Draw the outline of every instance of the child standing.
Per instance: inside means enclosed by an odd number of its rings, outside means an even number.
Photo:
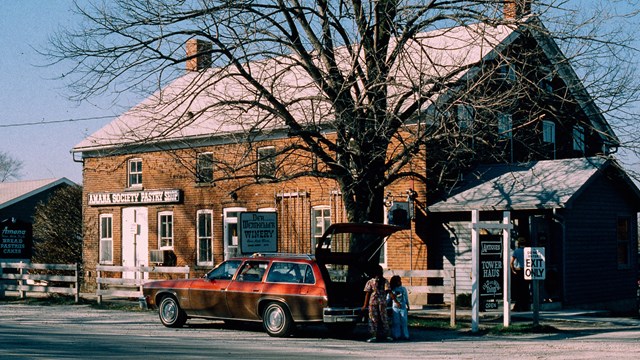
[[[402,339],[409,340],[408,321],[408,314],[409,306],[408,293],[405,287],[402,286],[402,282],[400,276],[396,275],[390,279],[390,286],[393,296],[391,296],[392,302],[392,321],[391,334],[394,339]]]

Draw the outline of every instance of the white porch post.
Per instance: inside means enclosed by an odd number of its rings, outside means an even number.
[[[471,238],[472,254],[471,276],[472,280],[472,294],[471,298],[472,308],[471,318],[472,322],[472,332],[477,332],[479,329],[479,299],[480,301],[479,286],[479,230],[476,225],[479,223],[479,210],[472,210]]]

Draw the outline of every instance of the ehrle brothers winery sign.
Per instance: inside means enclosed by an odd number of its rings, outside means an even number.
[[[88,206],[117,205],[153,204],[176,203],[181,202],[182,198],[181,191],[177,189],[170,189],[166,190],[131,191],[121,192],[91,193],[88,194]]]

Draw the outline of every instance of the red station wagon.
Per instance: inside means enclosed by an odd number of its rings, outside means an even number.
[[[160,321],[167,327],[182,327],[189,318],[198,318],[262,322],[265,331],[271,336],[282,337],[291,334],[297,324],[314,323],[323,323],[341,330],[352,329],[361,318],[360,310],[364,299],[364,285],[368,278],[367,271],[378,262],[379,251],[387,237],[402,228],[388,225],[343,223],[330,226],[318,242],[315,255],[307,254],[258,254],[230,259],[218,265],[203,277],[197,279],[163,280],[145,283],[143,293],[149,308],[158,308]]]

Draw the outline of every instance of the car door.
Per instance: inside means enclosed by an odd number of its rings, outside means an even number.
[[[232,316],[227,305],[226,298],[226,293],[231,282],[241,262],[240,260],[230,260],[222,263],[204,276],[204,277],[193,283],[189,291],[189,296],[191,312],[195,315],[219,318],[231,318]]]
[[[295,261],[273,261],[271,265],[264,285],[263,292],[264,297],[268,298],[277,299],[285,303],[295,321],[318,321],[322,320],[326,294],[323,290],[325,285],[316,281],[316,276],[310,263]]]
[[[247,260],[240,268],[232,282],[228,285],[226,293],[226,300],[229,311],[232,317],[237,319],[252,320],[256,320],[260,319],[260,314],[258,314],[258,302],[261,297],[264,284],[263,279],[269,264],[269,261],[259,260]]]

